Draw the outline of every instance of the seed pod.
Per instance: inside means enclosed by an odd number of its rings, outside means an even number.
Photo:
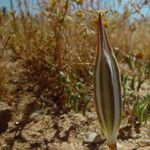
[[[97,113],[99,120],[101,129],[105,136],[109,145],[110,149],[117,149],[116,142],[118,130],[120,125],[121,117],[121,108],[122,104],[121,95],[121,87],[119,70],[115,56],[111,47],[104,27],[102,23],[101,15],[99,16],[98,35],[98,48],[96,61],[95,70],[95,100]]]

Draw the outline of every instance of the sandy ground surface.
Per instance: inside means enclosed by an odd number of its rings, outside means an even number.
[[[85,117],[81,114],[76,114],[71,111],[67,113],[65,112],[61,112],[59,108],[48,98],[44,97],[39,99],[44,99],[47,103],[39,106],[37,98],[33,96],[32,91],[29,86],[24,85],[24,86],[17,88],[20,81],[17,75],[19,62],[15,63],[11,63],[5,62],[11,67],[12,71],[10,75],[12,79],[10,77],[10,84],[9,86],[12,96],[9,98],[13,101],[8,101],[8,103],[11,103],[12,112],[13,116],[11,120],[8,124],[8,129],[0,133],[0,150],[107,150],[108,148],[105,139],[101,135],[93,99],[89,106]],[[123,150],[150,150],[150,121],[146,125],[142,125],[140,129],[134,125],[129,123],[128,119],[132,120],[132,116],[128,117],[127,115],[123,117],[121,127],[118,138],[118,149]],[[136,130],[139,130],[137,134]]]

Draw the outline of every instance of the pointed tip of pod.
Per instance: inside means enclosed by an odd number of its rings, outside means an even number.
[[[100,13],[99,16],[99,24],[102,23],[102,18]]]
[[[103,30],[103,25],[102,20],[102,16],[103,15],[99,14],[99,24],[98,24],[100,28],[100,30]]]
[[[104,29],[103,25],[102,16],[103,15],[99,14],[98,28],[99,34],[98,35],[99,45],[98,43],[99,48],[103,49],[102,48],[103,43],[102,45],[104,38]]]
[[[117,150],[117,144],[115,142],[114,144],[110,144],[108,145],[110,150]]]

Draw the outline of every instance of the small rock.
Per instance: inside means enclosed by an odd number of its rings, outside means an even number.
[[[96,134],[98,133],[92,132],[88,132],[90,133],[86,133],[84,137],[84,143],[102,143],[105,141],[99,136],[101,135]]]

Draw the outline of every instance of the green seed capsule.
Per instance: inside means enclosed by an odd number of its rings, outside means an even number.
[[[121,117],[121,107],[122,103],[121,96],[121,87],[119,71],[116,59],[115,58],[113,51],[108,40],[106,32],[102,23],[101,16],[99,18],[99,22],[98,49],[96,61],[95,70],[95,98],[97,113],[99,120],[101,128],[108,142],[108,145],[110,145],[110,147],[115,147],[111,145],[116,145],[117,133],[120,125]]]

